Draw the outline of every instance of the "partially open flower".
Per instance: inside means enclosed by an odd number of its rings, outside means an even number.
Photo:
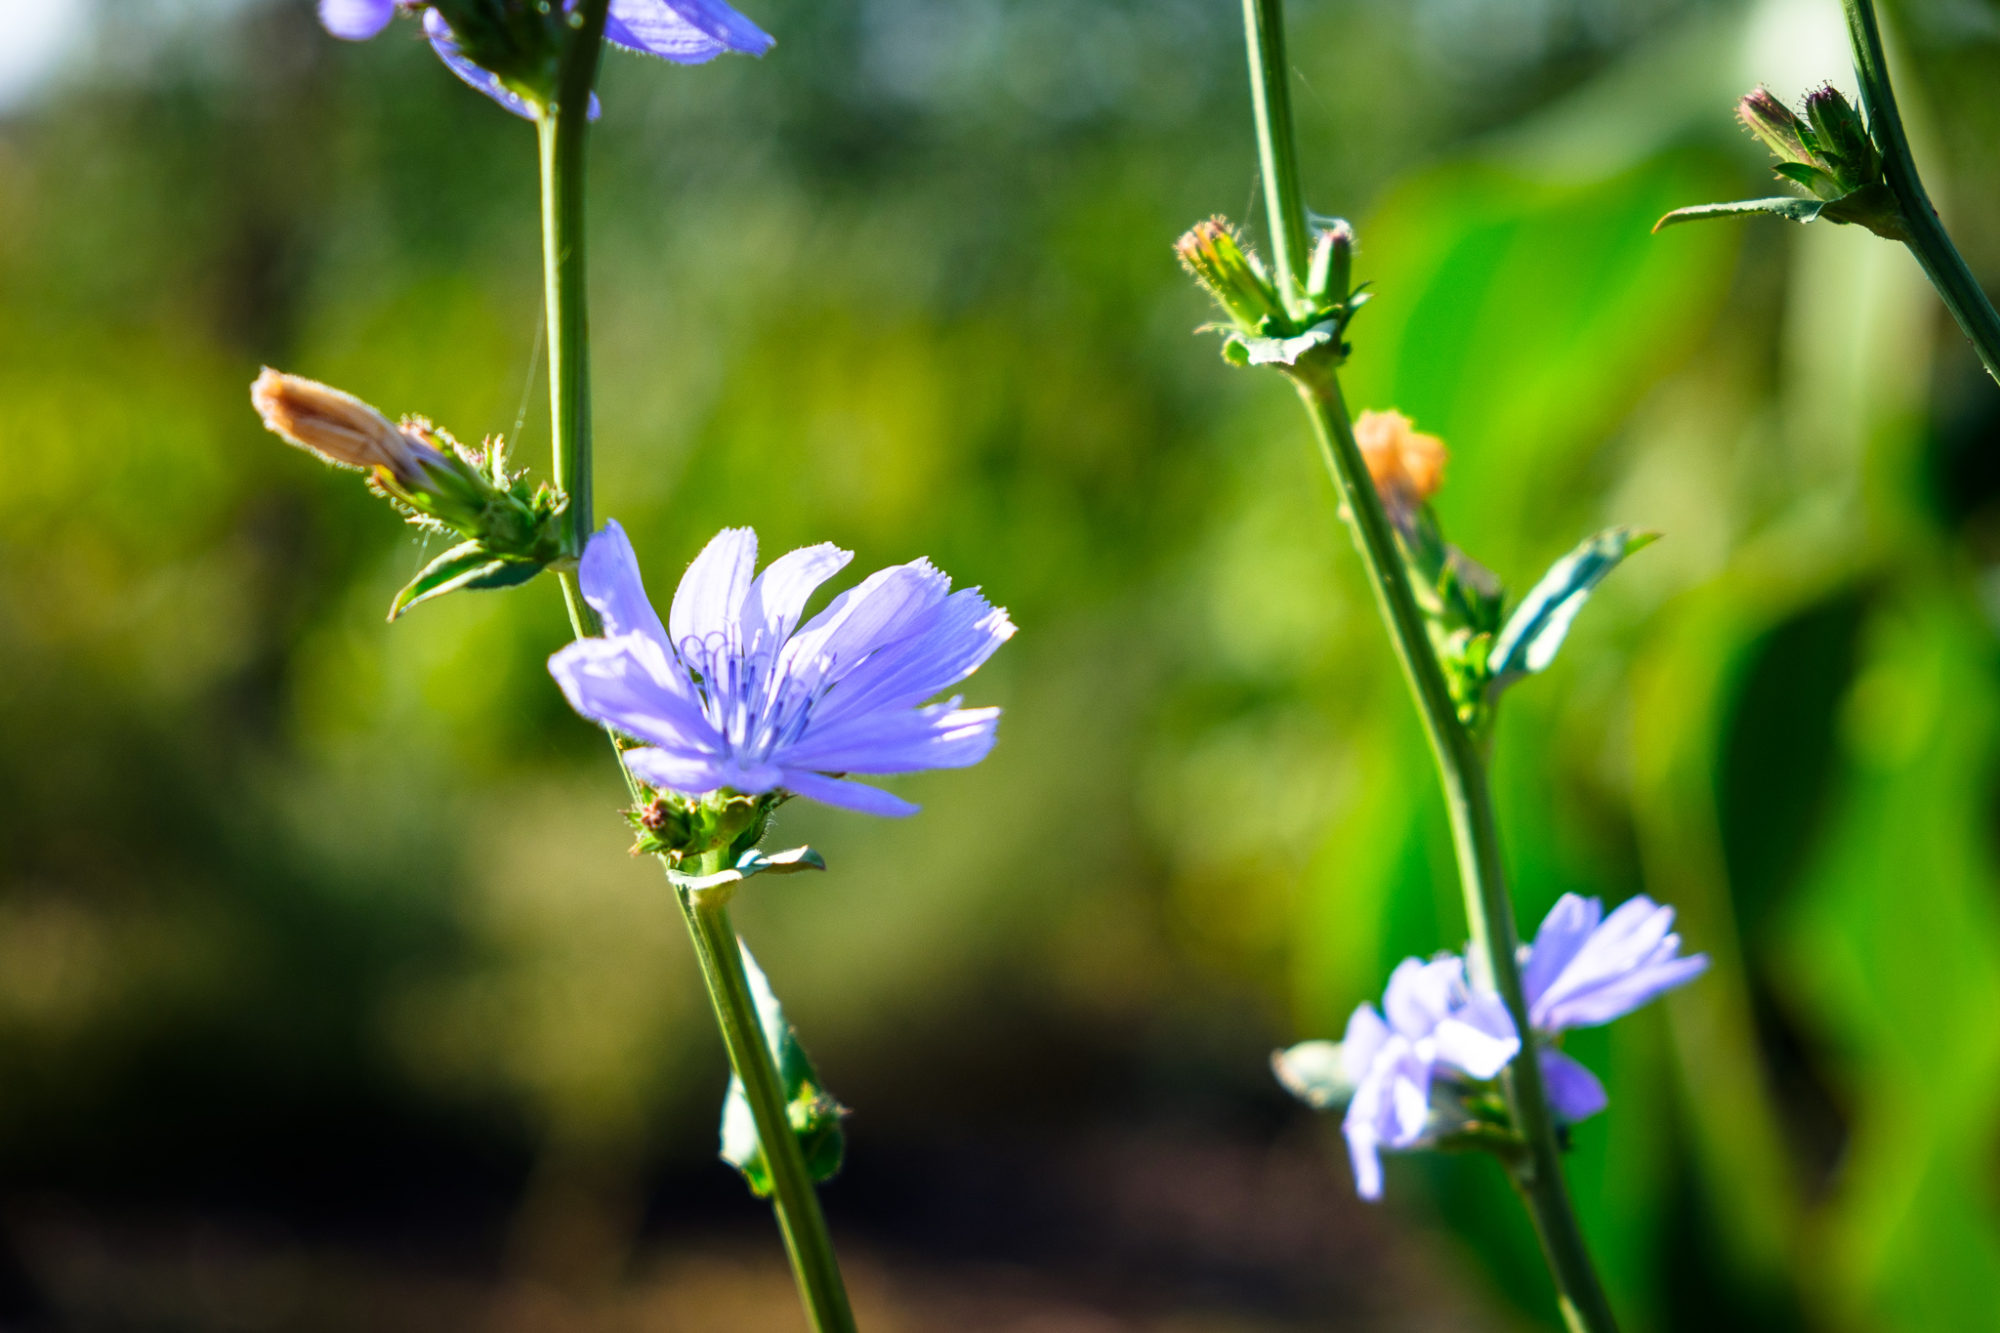
[[[389,422],[379,411],[351,394],[313,380],[265,367],[251,389],[253,403],[267,427],[282,438],[336,465],[364,471],[384,468],[406,490],[421,486],[426,464],[442,462],[442,456],[426,442]]]
[[[1284,316],[1284,310],[1268,274],[1256,256],[1245,250],[1227,221],[1217,216],[1197,224],[1176,241],[1175,252],[1183,265],[1229,315],[1240,330],[1252,334],[1262,332],[1265,319]]]
[[[1440,437],[1415,431],[1413,422],[1399,411],[1363,411],[1354,422],[1354,434],[1374,484],[1384,500],[1392,509],[1407,509],[1429,501],[1441,487],[1447,451]]]

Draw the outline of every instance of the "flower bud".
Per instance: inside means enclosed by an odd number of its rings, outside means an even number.
[[[1176,252],[1184,267],[1193,275],[1240,328],[1247,332],[1260,332],[1265,318],[1284,319],[1285,312],[1266,272],[1256,256],[1245,251],[1224,218],[1216,217],[1197,224],[1176,242]]]
[[[1448,452],[1439,437],[1414,431],[1412,421],[1398,411],[1363,411],[1354,422],[1354,435],[1377,491],[1391,508],[1408,508],[1428,502],[1441,487]]]
[[[1808,94],[1805,103],[1807,116],[1819,148],[1823,166],[1833,175],[1844,193],[1877,182],[1881,173],[1880,157],[1858,113],[1838,90],[1829,85],[1823,85]]]
[[[1351,289],[1352,259],[1356,238],[1352,226],[1343,219],[1337,219],[1318,233],[1308,275],[1307,292],[1309,299],[1317,306],[1346,301]]]
[[[1784,161],[1812,165],[1816,164],[1814,156],[1807,148],[1800,133],[1803,122],[1784,104],[1760,84],[1738,102],[1737,115],[1742,124],[1775,155]]]
[[[379,469],[392,476],[401,487],[411,491],[423,485],[427,465],[444,461],[429,444],[391,424],[380,412],[354,396],[316,381],[265,368],[251,388],[253,404],[268,428],[293,445],[304,448],[332,464],[364,471]]]

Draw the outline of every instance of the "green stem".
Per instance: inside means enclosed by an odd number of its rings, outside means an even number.
[[[556,99],[538,116],[554,474],[568,501],[564,551],[573,559],[581,554],[592,528],[590,397],[584,239],[584,198],[587,109],[598,66],[608,0],[586,0],[580,8],[582,21],[562,59]],[[786,1111],[778,1074],[760,1027],[725,904],[676,889],[734,1072],[742,1080],[774,1183],[773,1206],[814,1333],[853,1333],[855,1325],[826,1223]],[[583,599],[574,563],[557,571],[573,633],[580,638],[600,631],[598,618]],[[621,772],[635,800],[641,793],[613,740]],[[715,863],[693,873],[710,873],[722,867]]]
[[[1277,283],[1284,306],[1295,314],[1301,309],[1304,269],[1309,257],[1309,245],[1289,96],[1289,67],[1285,56],[1282,0],[1243,0],[1249,55],[1249,71],[1266,204],[1273,244]]]
[[[1886,176],[1909,233],[1906,243],[1994,380],[2000,381],[2000,317],[1944,228],[1917,171],[1889,77],[1887,62],[1872,0],[1842,0],[1863,103],[1874,138],[1883,155]]]
[[[791,1128],[780,1078],[760,1023],[725,902],[717,892],[676,889],[733,1069],[743,1085],[773,1184],[772,1201],[803,1302],[816,1333],[853,1333],[856,1327],[830,1236],[799,1142]],[[719,853],[691,873],[706,874],[722,869]]]
[[[572,559],[580,555],[592,526],[591,418],[584,211],[589,105],[600,62],[608,0],[589,0],[579,8],[583,26],[571,37],[561,60],[555,97],[538,115],[541,180],[545,294],[552,429],[552,468],[558,488],[568,497],[563,552]]]
[[[1554,1122],[1534,1049],[1516,955],[1518,942],[1484,762],[1475,736],[1462,724],[1401,560],[1393,532],[1359,448],[1333,369],[1293,372],[1399,662],[1417,705],[1446,799],[1467,916],[1472,980],[1500,995],[1524,1040],[1523,1054],[1503,1070],[1502,1083],[1513,1121],[1527,1149],[1507,1167],[1533,1218],[1566,1323],[1573,1333],[1616,1333],[1616,1321],[1590,1258],[1564,1180]],[[1245,0],[1245,22],[1276,263],[1280,276],[1292,272],[1305,253],[1306,220],[1299,187],[1282,45],[1281,0]]]

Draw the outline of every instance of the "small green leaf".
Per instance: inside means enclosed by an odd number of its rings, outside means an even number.
[[[1488,665],[1496,691],[1521,675],[1543,671],[1555,657],[1573,621],[1597,585],[1627,556],[1657,539],[1658,534],[1619,527],[1592,536],[1555,563],[1523,599],[1494,642]]]
[[[1774,164],[1773,169],[1775,173],[1804,187],[1823,199],[1837,198],[1842,192],[1839,184],[1829,172],[1811,164],[1791,162]]]
[[[754,847],[745,851],[733,867],[705,876],[689,876],[670,870],[669,877],[676,886],[689,891],[698,892],[735,884],[761,873],[790,874],[808,870],[825,870],[826,864],[821,854],[811,847],[799,847],[767,855]]]
[[[1341,1043],[1323,1040],[1303,1042],[1288,1049],[1274,1052],[1271,1059],[1274,1074],[1287,1091],[1313,1109],[1328,1110],[1343,1105],[1354,1096],[1355,1086],[1344,1074]]]
[[[463,589],[491,589],[516,585],[532,579],[544,566],[536,560],[495,556],[479,540],[469,540],[449,549],[430,562],[393,600],[388,619],[392,621],[418,604]]]
[[[825,1182],[838,1172],[844,1155],[844,1133],[840,1124],[847,1110],[824,1089],[766,977],[747,948],[740,943],[742,961],[764,1037],[777,1068],[791,1129],[800,1144],[809,1174],[815,1182]],[[755,1195],[768,1198],[773,1185],[752,1111],[740,1078],[732,1076],[720,1122],[720,1152],[723,1159],[739,1170]],[[807,848],[796,852],[812,855]]]
[[[1656,233],[1670,226],[1712,218],[1754,214],[1767,214],[1802,223],[1808,223],[1816,219],[1826,206],[1825,201],[1788,196],[1695,206],[1674,210],[1657,221],[1652,230]]]

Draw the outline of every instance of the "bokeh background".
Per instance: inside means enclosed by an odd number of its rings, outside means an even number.
[[[1237,8],[1226,0],[744,0],[780,46],[692,70],[610,58],[590,196],[601,510],[624,520],[661,592],[717,526],[754,523],[770,552],[831,538],[868,568],[925,554],[1011,608],[1022,630],[970,689],[1009,712],[987,765],[898,783],[925,813],[902,823],[789,806],[777,836],[822,848],[830,874],[751,884],[737,914],[851,1119],[848,1171],[824,1192],[868,1329],[1063,1333],[1552,1328],[1532,1240],[1495,1167],[1479,1158],[1397,1161],[1383,1207],[1355,1203],[1333,1125],[1282,1097],[1265,1068],[1272,1046],[1336,1031],[1397,959],[1463,940],[1440,807],[1419,736],[1297,410],[1281,383],[1226,368],[1169,242],[1211,212],[1259,223]],[[725,1065],[659,872],[627,856],[618,782],[541,667],[566,631],[553,584],[448,599],[386,626],[388,598],[429,552],[363,491],[259,430],[245,388],[268,362],[539,456],[546,450],[533,134],[447,76],[406,22],[365,47],[326,39],[303,0],[0,0],[0,1328],[30,1330],[787,1330],[801,1327],[767,1214],[712,1155]],[[1573,1187],[1630,1329],[1956,1330],[2000,1327],[2000,401],[1903,251],[1850,229],[1753,221],[1647,233],[1669,207],[1773,191],[1731,101],[1759,79],[1788,96],[1849,72],[1835,0],[1296,0],[1291,41],[1311,203],[1357,220],[1375,300],[1355,324],[1350,397],[1407,412],[1454,449],[1441,513],[1452,536],[1519,589],[1586,531],[1626,522],[1668,534],[1604,588],[1552,671],[1510,693],[1496,743],[1502,821],[1525,922],[1565,892],[1667,899],[1717,967],[1694,989],[1571,1047],[1606,1076],[1613,1109],[1575,1133]],[[2000,281],[2000,7],[1987,0],[1905,0],[1885,6],[1924,170],[1974,268]]]

